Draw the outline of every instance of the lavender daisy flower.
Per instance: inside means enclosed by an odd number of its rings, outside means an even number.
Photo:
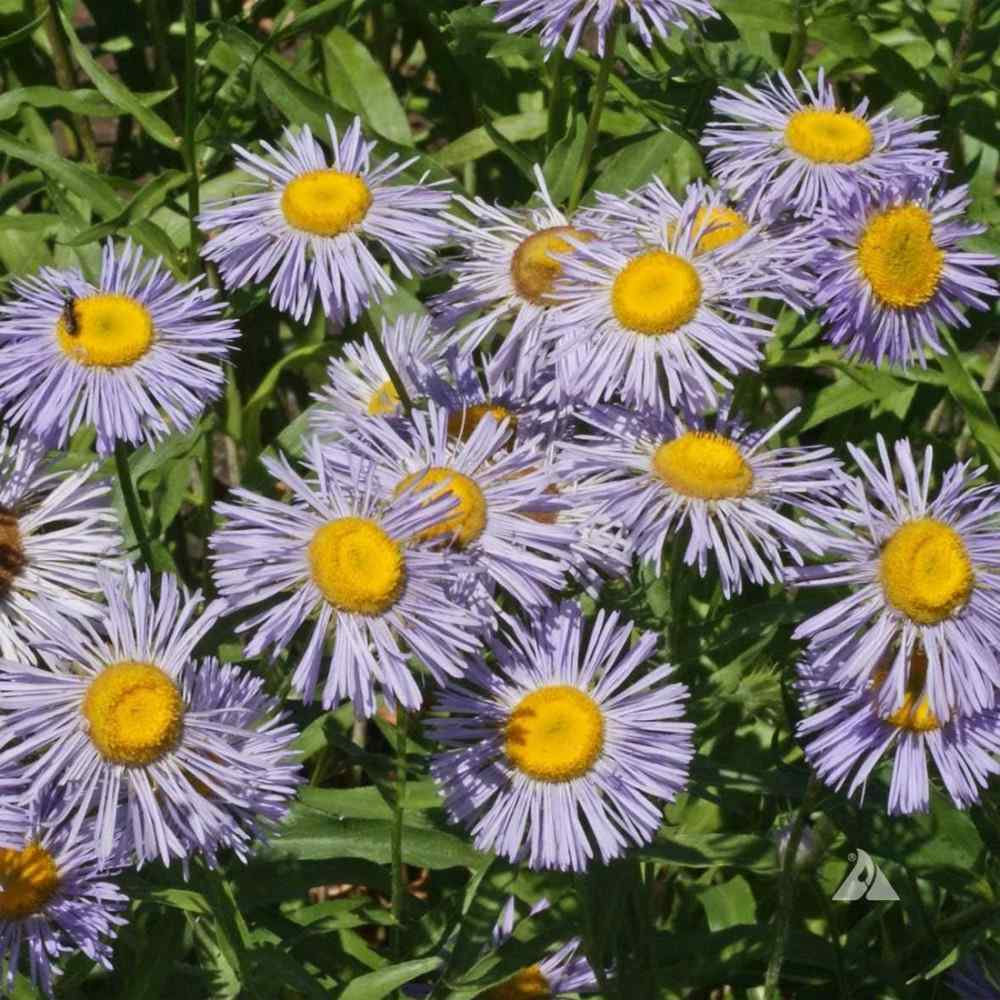
[[[239,331],[234,321],[219,317],[225,307],[212,290],[195,288],[201,278],[181,285],[162,266],[162,260],[147,261],[129,240],[118,255],[110,239],[104,246],[100,281],[94,286],[77,271],[43,267],[37,276],[13,280],[16,298],[0,306],[0,405],[7,420],[35,435],[50,447],[62,447],[83,424],[96,427],[98,453],[111,453],[117,440],[152,444],[171,431],[187,430],[220,392],[224,381],[222,366]]]
[[[577,251],[563,262],[563,278],[555,285],[561,304],[543,331],[544,343],[551,348],[563,391],[570,397],[592,404],[621,394],[629,404],[656,409],[666,408],[659,372],[662,367],[671,406],[683,399],[708,403],[716,400],[716,385],[732,387],[727,375],[758,368],[761,344],[772,334],[773,320],[748,308],[751,297],[783,298],[781,291],[759,266],[751,244],[758,229],[707,253],[697,251],[706,229],[696,221],[700,204],[695,192],[689,192],[679,219],[657,246],[635,251],[609,241],[578,244]]]
[[[214,232],[201,251],[206,259],[216,262],[227,289],[268,280],[272,305],[296,319],[309,321],[317,295],[325,315],[335,323],[355,320],[365,308],[393,290],[394,284],[372,252],[371,246],[385,254],[399,272],[408,278],[430,266],[436,249],[447,239],[447,228],[439,216],[451,197],[423,178],[416,185],[391,183],[417,159],[398,162],[395,153],[373,167],[370,154],[377,144],[362,139],[360,118],[356,118],[340,138],[330,116],[326,116],[333,162],[306,125],[297,131],[286,128],[284,148],[261,142],[267,156],[260,156],[236,145],[237,166],[259,182],[252,193],[210,205],[197,219],[203,229]]]
[[[832,343],[843,346],[848,356],[907,367],[914,361],[925,367],[925,352],[946,353],[936,331],[937,323],[948,327],[969,325],[961,306],[985,310],[998,293],[997,284],[982,271],[1000,263],[993,255],[959,250],[960,241],[985,231],[985,226],[970,223],[963,218],[970,200],[967,185],[934,194],[919,182],[904,183],[885,187],[876,194],[854,194],[846,208],[824,222],[823,231],[831,243],[816,258],[817,289],[815,302],[823,308],[824,336]]]
[[[48,669],[0,661],[0,767],[19,766],[32,796],[54,791],[63,795],[62,811],[75,838],[92,812],[96,821],[94,841],[98,860],[108,861],[121,834],[136,861],[184,859],[197,850],[213,865],[219,848],[230,848],[243,858],[254,839],[284,816],[300,779],[291,748],[297,731],[278,715],[278,703],[264,693],[262,680],[214,659],[192,660],[193,648],[217,620],[225,602],[213,601],[198,615],[199,594],[183,590],[170,575],[161,576],[159,598],[151,593],[151,575],[127,570],[123,577],[104,576],[107,636],[97,634],[92,627],[61,623],[42,650]]]
[[[439,370],[427,370],[421,384],[422,392],[432,401],[447,412],[449,434],[466,441],[486,414],[492,415],[497,422],[507,420],[514,433],[514,441],[519,443],[538,438],[547,443],[559,435],[565,422],[565,415],[552,399],[554,373],[550,367],[542,367],[526,378],[516,378],[512,371],[492,357],[484,357],[478,360],[469,352],[460,354],[451,349]]]
[[[405,494],[425,502],[449,496],[458,506],[423,529],[415,529],[415,539],[436,550],[457,549],[465,553],[490,585],[502,587],[522,605],[532,607],[549,603],[549,591],[563,588],[567,570],[566,553],[575,541],[574,529],[547,518],[568,506],[561,497],[552,458],[535,440],[514,444],[509,419],[498,422],[492,414],[485,413],[465,440],[448,432],[448,412],[429,401],[427,412],[413,411],[410,426],[400,429],[388,424],[372,426],[373,422],[357,422],[350,436],[350,450],[341,443],[330,446],[331,461],[344,473],[357,454],[372,462],[379,495]]]
[[[582,940],[575,937],[541,960],[516,972],[514,976],[483,994],[484,1000],[542,1000],[568,993],[593,992],[598,989],[597,979],[585,957],[579,954]],[[503,908],[492,933],[493,947],[500,948],[513,935],[517,920],[515,897],[511,896]],[[550,908],[549,900],[543,898],[530,909],[528,917],[534,917]]]
[[[337,438],[343,432],[346,417],[372,417],[393,418],[401,414],[401,400],[371,336],[366,334],[360,342],[346,344],[342,355],[331,362],[328,369],[328,382],[316,396],[310,419],[311,430],[325,438]],[[407,313],[390,324],[383,320],[381,342],[411,398],[419,396],[423,381],[429,373],[443,367],[444,337],[432,331],[429,318]]]
[[[61,956],[81,952],[105,969],[111,969],[112,948],[110,943],[123,923],[128,900],[108,878],[109,873],[100,863],[95,850],[93,824],[88,822],[78,831],[56,821],[57,803],[48,796],[31,805],[7,801],[0,808],[0,965],[4,971],[0,986],[12,992],[20,967],[27,960],[29,979],[47,995],[52,997],[54,982],[60,971],[54,963]]]
[[[750,234],[743,246],[743,252],[772,282],[785,301],[798,310],[811,306],[816,280],[807,266],[826,244],[819,235],[816,223],[789,222],[776,219],[769,206],[754,204],[745,199],[735,204],[699,179],[689,184],[684,197],[696,200],[697,206],[691,225],[697,240],[694,246],[695,255],[709,254]],[[660,178],[656,178],[624,196],[598,193],[595,206],[585,213],[586,227],[601,238],[636,253],[657,246],[670,237],[685,211],[685,205],[676,199]]]
[[[845,788],[848,796],[863,792],[868,778],[880,760],[892,755],[893,763],[888,806],[890,814],[926,811],[929,807],[928,754],[933,761],[954,804],[963,810],[978,801],[991,776],[1000,772],[1000,712],[995,708],[942,721],[934,712],[927,696],[930,668],[927,658],[919,645],[912,648],[905,662],[904,700],[887,716],[879,705],[878,692],[885,684],[894,653],[888,651],[879,659],[870,661],[864,689],[847,688],[831,683],[829,666],[810,657],[800,669],[804,708],[815,710],[800,722],[798,732],[805,741],[805,755],[821,779],[835,789]]]
[[[807,217],[827,212],[859,191],[873,192],[905,175],[934,182],[945,169],[946,153],[930,148],[938,133],[918,129],[928,118],[900,118],[889,108],[869,116],[867,98],[850,111],[838,108],[833,87],[826,82],[821,68],[815,89],[800,71],[804,93],[801,97],[782,73],[758,87],[747,86],[745,95],[725,87],[712,103],[714,112],[728,120],[710,122],[701,140],[709,148],[708,163],[721,184],[739,198],[750,197],[752,206],[768,202]]]
[[[320,700],[327,709],[349,698],[358,716],[371,717],[376,711],[376,686],[409,709],[419,709],[423,696],[407,662],[413,654],[440,684],[464,671],[466,654],[476,649],[484,622],[477,608],[466,600],[473,576],[468,560],[460,553],[422,549],[411,541],[422,533],[432,532],[443,517],[450,517],[455,502],[444,496],[429,504],[411,493],[398,497],[379,487],[379,476],[352,455],[341,470],[314,438],[307,447],[308,479],[299,476],[284,459],[264,459],[269,472],[292,492],[292,504],[278,502],[243,489],[234,489],[235,502],[215,506],[226,522],[210,539],[216,583],[234,609],[255,608],[253,616],[237,628],[251,633],[245,654],[256,657],[266,650],[282,651],[304,627],[310,638],[292,674],[292,686],[306,700],[312,700],[326,667]],[[390,425],[384,422],[377,433],[387,434]]]
[[[584,618],[575,603],[563,602],[540,611],[529,626],[507,616],[507,639],[489,641],[496,663],[476,659],[465,679],[442,692],[437,706],[451,716],[428,721],[431,732],[447,749],[434,758],[431,768],[453,820],[471,828],[477,847],[533,867],[583,870],[596,855],[606,862],[622,854],[630,845],[649,843],[662,821],[661,800],[671,801],[686,784],[693,725],[680,721],[688,691],[683,685],[663,683],[673,668],[652,663],[658,637],[647,631],[628,649],[632,625],[600,610],[584,637]]]
[[[495,356],[495,363],[502,368],[527,366],[529,373],[538,349],[538,335],[557,300],[553,288],[563,269],[563,261],[573,249],[572,241],[587,241],[593,236],[577,226],[551,201],[541,169],[535,165],[536,197],[542,204],[532,209],[513,209],[456,195],[455,201],[468,213],[469,218],[448,214],[452,236],[463,249],[462,256],[446,265],[455,283],[450,290],[430,301],[438,323],[444,328],[456,327],[453,337],[463,353],[477,347],[505,320],[511,323]],[[468,322],[463,321],[474,313],[479,314]]]
[[[893,449],[902,485],[898,488],[886,443],[878,435],[879,469],[858,447],[847,445],[862,474],[846,480],[841,500],[815,512],[828,527],[827,545],[836,561],[798,574],[801,585],[848,585],[854,592],[801,624],[793,636],[811,639],[816,667],[828,669],[830,684],[863,690],[869,683],[872,666],[893,650],[887,678],[876,693],[880,716],[900,709],[907,699],[908,665],[918,644],[927,658],[926,693],[931,712],[943,723],[957,715],[989,710],[996,704],[1000,673],[995,654],[1000,638],[1000,487],[974,483],[985,469],[958,462],[945,472],[936,495],[931,496],[932,448],[926,448],[922,471],[917,469],[908,440],[897,441]]]
[[[42,611],[43,605],[64,618],[75,620],[100,618],[104,612],[99,602],[98,566],[113,569],[121,560],[117,513],[110,507],[108,483],[93,479],[94,466],[72,471],[58,471],[47,461],[45,447],[30,437],[14,438],[7,428],[0,432],[0,657],[31,663],[37,662],[32,640],[47,633],[50,619]]]
[[[639,413],[608,406],[581,412],[583,419],[599,430],[597,434],[582,435],[561,447],[576,476],[599,477],[590,483],[584,478],[581,488],[605,516],[622,525],[636,554],[660,570],[668,554],[666,542],[685,528],[689,534],[683,561],[706,575],[710,555],[716,562],[724,595],[740,592],[745,578],[755,583],[772,583],[780,579],[787,561],[802,565],[804,553],[823,554],[825,534],[794,521],[782,508],[807,506],[840,484],[840,467],[828,448],[810,447],[766,448],[766,442],[776,436],[799,411],[793,409],[765,433],[754,432],[723,408],[711,429],[704,417]]]
[[[612,21],[622,7],[627,11],[631,27],[637,31],[644,45],[651,49],[655,35],[666,38],[672,25],[685,29],[688,25],[687,17],[713,18],[719,16],[706,0],[484,0],[485,4],[498,6],[496,21],[510,24],[510,30],[516,34],[540,29],[540,43],[547,51],[557,47],[565,32],[570,30],[565,45],[566,58],[571,57],[580,43],[582,34],[589,29],[596,31],[598,53],[604,56],[606,40]]]

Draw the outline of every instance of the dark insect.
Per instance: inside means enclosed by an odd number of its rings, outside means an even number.
[[[79,335],[79,329],[76,312],[76,301],[73,297],[65,300],[61,316],[63,324],[67,333],[71,336],[75,337]]]

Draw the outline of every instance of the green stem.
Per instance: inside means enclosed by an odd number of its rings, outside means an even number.
[[[805,0],[792,0],[792,8],[796,26],[790,38],[788,51],[784,65],[784,75],[791,80],[800,69],[805,51],[808,37],[802,5]]]
[[[581,158],[574,181],[568,207],[569,212],[574,211],[579,203],[588,174],[599,131],[612,65],[615,57],[615,49],[618,30],[618,19],[613,18],[605,39],[605,50],[594,87],[593,102],[589,119]]]
[[[52,51],[54,74],[59,88],[65,91],[76,90],[76,75],[65,36],[59,20],[57,0],[39,0],[37,10],[47,14],[44,24],[45,33]],[[99,166],[99,160],[96,139],[89,118],[74,112],[71,116],[85,161],[96,170]]]
[[[558,141],[560,137],[561,128],[565,121],[564,80],[565,76],[565,57],[562,49],[557,46],[551,56],[551,64],[552,73],[548,107],[546,150],[551,151]]]
[[[796,866],[796,859],[806,821],[818,786],[815,775],[811,774],[787,841],[785,848],[779,887],[779,907],[775,922],[775,935],[771,957],[766,972],[764,987],[764,1000],[780,1000],[779,984],[789,930],[794,916],[795,900],[799,872]]]
[[[131,475],[126,447],[122,440],[117,440],[115,447],[115,464],[127,513],[144,562],[149,569],[153,568],[152,552],[145,524]]]
[[[373,321],[369,327],[370,335],[377,354],[387,373],[407,418],[412,414],[413,406],[411,398],[399,373],[388,354],[381,336]]]
[[[168,37],[161,4],[163,0],[145,0],[146,15],[149,22],[151,39],[153,45],[154,77],[158,90],[170,90],[174,84],[170,64],[167,39]],[[176,126],[180,118],[176,92],[170,99],[171,122]]]
[[[399,962],[402,957],[402,923],[404,911],[405,887],[404,866],[402,853],[404,804],[406,792],[407,772],[407,739],[408,717],[405,709],[397,703],[396,715],[397,738],[395,792],[393,800],[393,820],[391,832],[391,911],[394,921],[392,932],[392,950],[394,961]]]
[[[195,149],[195,139],[197,100],[196,30],[196,0],[184,0],[183,8],[185,25],[184,103],[183,124],[183,160],[189,176],[188,186],[189,238],[188,276],[193,277],[198,273],[200,264],[198,253],[200,235],[196,219],[200,211],[200,192],[197,159]]]
[[[214,485],[215,481],[214,472],[214,418],[208,422],[205,431],[201,468],[203,537],[207,547],[207,540],[212,532],[214,524],[213,517]],[[214,584],[210,569],[211,565],[206,552],[203,558],[203,589],[208,598],[214,595]]]

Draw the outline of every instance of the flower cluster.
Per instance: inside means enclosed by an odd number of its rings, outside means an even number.
[[[0,437],[0,956],[10,984],[26,954],[31,977],[51,992],[55,957],[77,948],[104,965],[126,901],[111,879],[124,867],[245,856],[285,815],[299,783],[292,726],[260,676],[198,651],[225,617],[247,657],[277,662],[296,697],[332,710],[349,701],[357,717],[429,710],[424,729],[438,744],[430,768],[449,814],[482,848],[529,867],[580,871],[654,840],[667,804],[685,789],[695,749],[688,694],[653,633],[584,599],[639,564],[717,579],[724,600],[753,585],[847,586],[851,593],[797,627],[808,647],[799,669],[804,753],[823,781],[859,791],[882,757],[894,755],[889,811],[909,812],[929,806],[928,751],[957,806],[974,803],[999,766],[1000,490],[966,462],[950,468],[934,493],[930,451],[919,469],[907,442],[878,443],[880,466],[851,446],[861,476],[846,476],[832,450],[795,440],[796,410],[775,405],[757,428],[733,407],[737,378],[761,370],[779,308],[818,311],[826,338],[849,357],[906,366],[944,349],[938,331],[998,295],[988,256],[960,249],[979,229],[964,219],[968,190],[942,188],[944,164],[921,120],[840,107],[823,76],[798,92],[783,75],[743,94],[724,90],[703,138],[715,176],[676,195],[658,180],[571,212],[555,204],[538,167],[533,203],[517,209],[452,195],[392,156],[377,162],[357,120],[321,144],[306,127],[286,129],[283,144],[233,149],[250,190],[202,212],[203,251],[229,291],[265,283],[273,307],[304,323],[318,306],[333,332],[365,318],[364,329],[334,357],[310,412],[300,460],[265,453],[258,488],[237,487],[213,508],[219,521],[207,543],[217,600],[128,564],[107,487],[91,467],[59,472],[47,451],[90,442],[127,472],[126,444],[153,446],[168,433],[189,431],[220,392],[238,328],[216,293],[176,279],[130,244],[105,244],[99,281],[51,267],[17,282],[0,312],[0,413],[22,435]],[[611,46],[616,12],[625,12],[647,46],[690,15],[713,16],[703,0],[494,1],[500,21],[572,53],[586,29]],[[593,973],[571,941],[495,998],[593,988]],[[450,284],[416,312],[375,324],[367,312],[405,279],[436,267]]]

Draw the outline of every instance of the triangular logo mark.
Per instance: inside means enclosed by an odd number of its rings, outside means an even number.
[[[899,897],[880,869],[865,851],[859,849],[856,855],[850,854],[849,859],[855,861],[854,866],[832,898],[837,901],[852,901],[864,898],[871,901],[897,901]]]

